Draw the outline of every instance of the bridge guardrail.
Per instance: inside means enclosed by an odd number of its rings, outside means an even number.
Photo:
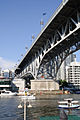
[[[50,23],[53,19],[53,17],[54,19],[57,14],[61,9],[69,0],[63,0],[59,6],[58,8],[57,6],[57,8],[51,17],[46,25],[42,28],[41,33],[44,31],[45,31],[45,30]],[[35,40],[34,44],[36,42]],[[38,35],[38,37],[39,37],[39,36]]]
[[[61,4],[60,3],[59,8],[58,6],[56,10],[49,21],[54,17],[57,15],[58,11],[60,11],[60,9],[70,0],[63,0]]]

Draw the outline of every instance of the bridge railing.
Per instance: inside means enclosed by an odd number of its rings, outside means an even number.
[[[63,0],[62,2],[56,10],[52,16],[49,21],[51,21],[52,17],[53,19],[61,9],[69,0]]]
[[[35,41],[33,43],[31,47],[31,49],[33,45],[34,45],[41,35],[45,30],[51,22],[59,12],[62,8],[69,0],[63,0],[62,2],[53,14],[49,20],[47,24],[46,22],[46,24],[42,29],[40,33],[37,37]]]
[[[61,2],[65,3],[69,1],[70,0],[64,0]]]
[[[59,12],[61,9],[69,0],[63,0],[62,2],[56,10],[49,20],[47,24],[46,22],[46,24],[42,29],[40,33],[37,37],[35,41],[33,42],[31,47],[29,51],[28,52],[32,49],[32,45],[33,47],[34,45],[41,35],[45,30],[49,24],[50,24],[53,19],[54,17],[55,19],[55,17]]]

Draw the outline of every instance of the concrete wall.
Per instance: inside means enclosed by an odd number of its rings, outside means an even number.
[[[31,90],[59,90],[59,84],[53,80],[31,80]]]
[[[25,80],[23,79],[14,78],[14,80],[12,82],[12,89],[13,91],[17,91],[18,89],[19,92],[23,92],[25,88]]]

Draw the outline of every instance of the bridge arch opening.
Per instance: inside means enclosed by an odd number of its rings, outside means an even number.
[[[25,88],[31,89],[31,80],[34,80],[35,79],[33,75],[30,73],[28,73],[28,74],[23,77],[23,78],[25,81]]]

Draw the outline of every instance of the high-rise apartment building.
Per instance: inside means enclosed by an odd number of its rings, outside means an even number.
[[[75,86],[75,88],[79,88],[80,90],[80,62],[78,62],[74,61],[76,62],[72,62],[71,61],[70,66],[67,67],[67,79],[68,83],[69,83]]]
[[[71,62],[75,61],[75,59],[76,55],[74,54],[69,55],[66,59],[65,59],[60,67],[59,71],[58,69],[57,80],[63,79],[61,80],[66,80],[66,66],[69,66]]]

